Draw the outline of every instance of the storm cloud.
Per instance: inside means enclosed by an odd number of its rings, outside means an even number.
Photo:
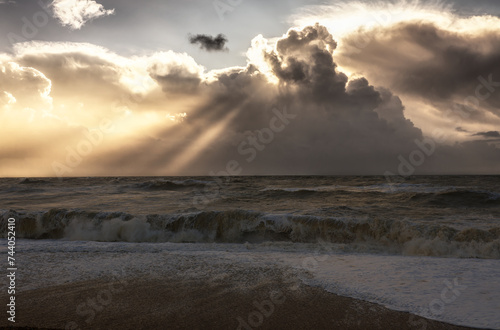
[[[222,34],[218,34],[215,38],[209,35],[201,34],[195,35],[189,35],[189,40],[191,44],[198,44],[200,48],[210,52],[211,51],[224,51],[228,49],[225,46],[228,41],[226,37]]]
[[[446,30],[431,22],[405,22],[393,26],[374,29],[361,35],[370,42],[361,50],[351,46],[361,37],[355,34],[351,35],[344,40],[344,47],[338,59],[342,66],[363,74],[371,81],[387,87],[402,97],[405,104],[410,108],[409,117],[417,119],[417,125],[424,125],[424,113],[426,117],[426,127],[448,126],[451,139],[461,137],[452,132],[457,125],[468,131],[478,131],[479,127],[493,130],[500,125],[500,69],[497,64],[500,60],[500,41],[498,32],[493,27],[476,31],[472,30],[467,33]]]
[[[487,138],[500,138],[500,132],[496,131],[489,131],[487,132],[479,132],[472,135],[475,136],[479,136]]]
[[[370,74],[380,76],[382,71],[386,81],[392,88],[402,92],[425,97],[435,101],[448,101],[458,94],[471,94],[486,102],[486,109],[499,116],[500,93],[494,93],[500,86],[500,37],[497,32],[486,32],[478,36],[447,31],[431,23],[413,22],[415,23],[402,23],[390,28],[371,31],[372,42],[361,52],[354,53],[346,52],[345,57],[350,56],[351,63],[356,63]],[[405,43],[406,47],[397,47],[397,43]],[[378,74],[374,73],[374,68],[382,68]]]
[[[247,53],[248,66],[207,71],[188,55],[170,51],[132,57],[123,57],[104,48],[89,44],[32,42],[17,45],[13,56],[4,55],[5,71],[13,82],[0,86],[0,105],[4,110],[2,117],[35,122],[24,135],[31,136],[16,153],[17,140],[7,139],[0,151],[0,157],[10,159],[0,170],[12,176],[19,170],[12,165],[21,162],[30,154],[31,163],[38,164],[38,175],[118,175],[140,175],[146,172],[151,175],[206,175],[224,170],[233,161],[238,163],[244,175],[259,174],[371,174],[398,173],[398,167],[402,160],[408,161],[416,150],[426,150],[425,159],[416,166],[415,173],[456,173],[473,172],[479,165],[482,172],[497,172],[500,150],[490,140],[468,141],[451,146],[442,142],[438,135],[427,135],[408,118],[406,104],[391,84],[374,84],[367,76],[347,74],[337,63],[339,45],[326,27],[317,24],[298,29],[291,29],[283,36],[272,41],[257,35]],[[68,153],[78,151],[83,142],[90,141],[88,135],[99,141],[77,166],[68,163]],[[24,109],[31,106],[16,106],[27,94],[47,100],[45,105],[30,109],[30,118]],[[41,135],[52,137],[43,154],[38,153]],[[29,92],[18,90],[19,82],[26,79],[32,82]],[[111,123],[112,129],[102,131],[102,139],[96,139],[103,121]],[[428,99],[434,102],[438,97],[430,92]],[[489,130],[469,130],[469,132],[489,132]],[[19,134],[12,130],[10,136]]]

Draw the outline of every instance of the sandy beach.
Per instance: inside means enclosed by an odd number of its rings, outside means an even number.
[[[329,293],[321,289],[300,284],[292,287],[277,276],[246,290],[242,290],[231,285],[209,281],[185,280],[178,278],[128,278],[78,282],[22,292],[16,296],[17,306],[16,327],[25,327],[59,329],[258,329],[460,329],[470,329],[429,320],[404,312],[393,311],[379,305]],[[0,323],[1,327],[10,326],[4,318]]]

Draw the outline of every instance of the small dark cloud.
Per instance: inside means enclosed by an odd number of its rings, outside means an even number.
[[[489,131],[487,132],[479,132],[472,135],[475,136],[479,136],[487,138],[500,138],[500,132],[498,131]]]
[[[467,133],[468,131],[465,129],[461,127],[456,127],[455,131],[456,130],[458,132],[463,132]]]
[[[222,34],[218,34],[215,38],[209,35],[199,34],[195,35],[190,35],[189,40],[191,44],[199,44],[200,48],[209,51],[222,51],[227,50],[227,46],[226,48],[225,45],[228,41],[226,37]]]

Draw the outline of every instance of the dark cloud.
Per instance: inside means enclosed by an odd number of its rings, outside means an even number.
[[[473,136],[479,136],[487,138],[500,138],[500,132],[498,131],[489,131],[487,132],[479,132],[472,135]]]
[[[199,75],[192,73],[186,70],[180,66],[170,69],[168,73],[158,73],[155,67],[150,69],[150,76],[161,86],[163,91],[167,93],[190,93],[196,90],[201,81]]]
[[[125,135],[109,147],[98,149],[86,159],[81,171],[86,174],[112,175],[116,168],[120,168],[120,175],[171,175],[192,174],[203,175],[224,170],[229,161],[236,160],[241,166],[243,175],[262,174],[383,174],[389,171],[398,174],[398,166],[403,158],[407,160],[417,151],[426,158],[415,168],[415,173],[497,173],[500,151],[490,139],[446,145],[433,140],[432,152],[421,153],[423,141],[429,138],[405,116],[405,106],[390,84],[382,88],[359,74],[349,78],[337,64],[337,45],[326,28],[317,25],[298,30],[290,30],[273,48],[254,42],[254,53],[262,57],[252,60],[245,68],[232,68],[210,73],[209,80],[194,61],[186,56],[166,52],[141,61],[147,62],[145,76],[154,86],[154,91],[146,93],[139,99],[137,108],[128,109],[132,117],[144,110],[144,117],[154,117],[156,126],[143,126],[131,136]],[[92,55],[95,51],[91,48],[86,55],[74,51],[52,54],[25,55],[17,61],[35,67],[51,79],[54,97],[73,96],[75,90],[105,111],[111,97],[124,93],[124,76],[139,86],[143,76],[132,70],[137,63],[125,61],[114,61],[115,57],[106,55]],[[263,136],[263,132],[276,120],[277,112],[285,125],[271,136]],[[185,112],[186,117],[173,125],[166,115]],[[136,122],[131,119],[127,129],[136,130]],[[470,132],[484,131],[489,134],[488,129],[477,128],[473,130],[468,128]],[[0,95],[4,103],[9,102],[9,95]],[[375,51],[375,66],[381,60]],[[436,100],[435,95],[431,93],[429,99]],[[399,66],[397,55],[393,61]]]
[[[219,34],[215,37],[208,35],[202,34],[198,34],[193,36],[189,35],[189,40],[191,44],[199,44],[199,47],[208,51],[223,51],[228,49],[225,46],[228,40],[223,34]]]
[[[209,100],[193,112],[174,135],[181,136],[164,154],[151,161],[155,166],[168,168],[169,157],[175,158],[190,148],[190,144],[202,136],[203,127],[213,127],[229,116],[231,120],[222,133],[190,165],[192,171],[202,173],[207,167],[214,170],[223,169],[228,160],[234,159],[241,163],[245,174],[267,174],[271,173],[294,174],[304,173],[311,174],[382,174],[388,170],[396,170],[401,157],[407,157],[420,147],[416,143],[425,139],[421,131],[404,115],[405,108],[400,99],[389,89],[374,86],[365,78],[348,79],[338,68],[334,60],[335,42],[324,26],[315,25],[299,30],[291,30],[278,41],[274,51],[264,51],[264,57],[279,82],[275,85],[269,83],[261,72],[251,64],[245,69],[236,69],[220,74],[215,82],[209,85]],[[436,142],[435,152],[417,169],[417,173],[438,173],[449,170],[457,173],[471,171],[482,162],[481,168],[491,168],[500,157],[500,151],[493,146],[482,144],[466,144],[453,147],[442,146]],[[261,145],[265,148],[249,163],[237,148],[249,138],[258,138],[261,130],[267,127],[273,116],[273,107],[296,116],[284,130],[275,136],[271,143]],[[169,130],[162,133],[162,139],[167,141],[173,132]],[[465,156],[464,152],[474,154],[475,163]]]
[[[368,44],[361,49],[356,47],[361,35],[354,35],[347,38],[345,51],[342,56],[341,62],[363,73],[372,80],[384,85],[396,92],[424,99],[435,104],[437,109],[443,111],[460,111],[466,114],[468,121],[487,122],[491,120],[487,113],[500,117],[500,39],[500,35],[495,30],[478,33],[466,33],[452,32],[429,22],[404,22],[389,27],[379,28],[363,34],[363,40],[369,40]]]
[[[404,108],[399,98],[386,89],[375,88],[364,78],[348,80],[347,76],[338,70],[332,55],[336,44],[324,27],[317,25],[308,27],[300,31],[292,30],[278,42],[276,50],[265,53],[263,57],[270,65],[279,82],[275,84],[268,82],[264,74],[251,64],[245,69],[228,70],[218,75],[215,81],[207,85],[200,85],[198,93],[206,90],[207,100],[191,111],[185,121],[175,128],[169,128],[156,134],[164,144],[162,151],[158,152],[159,141],[146,141],[138,148],[144,155],[142,161],[147,163],[146,168],[170,169],[184,154],[196,151],[196,156],[181,169],[190,173],[203,174],[210,170],[224,169],[228,160],[237,160],[244,170],[243,174],[267,174],[271,173],[294,174],[305,173],[312,174],[353,173],[382,174],[394,165],[400,152],[410,152],[415,148],[414,139],[422,139],[422,133],[404,115]],[[285,128],[274,136],[269,143],[259,142],[259,151],[251,161],[250,144],[243,144],[250,139],[259,139],[260,131],[269,127],[269,123],[276,115],[274,109],[293,117]],[[220,133],[203,150],[197,150],[196,143],[207,140],[206,134],[228,120]],[[129,157],[121,150],[116,153],[116,165]],[[130,158],[136,157],[135,151],[131,150]]]

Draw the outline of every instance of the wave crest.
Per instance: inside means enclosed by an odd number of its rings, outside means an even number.
[[[487,229],[467,228],[461,230],[443,225],[420,224],[405,220],[394,220],[366,218],[321,217],[283,214],[279,215],[242,210],[220,211],[210,211],[181,214],[159,214],[139,216],[118,212],[92,212],[79,210],[52,209],[46,212],[17,212],[12,210],[3,213],[0,222],[1,236],[6,237],[7,227],[7,218],[12,217],[18,219],[17,234],[18,238],[83,240],[98,241],[156,242],[190,242],[245,243],[282,242],[305,243],[328,242],[343,250],[376,253],[390,253],[415,255],[485,258],[500,259],[500,226]]]

